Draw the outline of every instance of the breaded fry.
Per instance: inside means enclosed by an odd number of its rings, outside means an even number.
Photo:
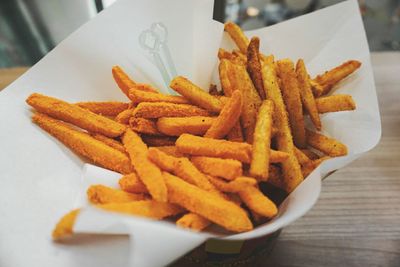
[[[208,175],[222,177],[228,180],[232,180],[242,175],[242,163],[239,161],[231,159],[225,159],[209,157],[198,156],[194,156],[190,158],[193,163],[199,170]]]
[[[175,145],[176,139],[175,137],[164,136],[160,136],[146,135],[142,134],[141,136],[143,141],[146,145],[154,147],[171,146]]]
[[[136,83],[132,80],[129,77],[122,69],[122,68],[118,66],[114,66],[112,69],[112,74],[114,79],[118,86],[125,95],[129,97],[129,89],[135,87]],[[146,88],[141,89],[147,91],[152,92],[158,92],[156,91],[157,90]]]
[[[75,223],[77,216],[79,215],[80,209],[74,209],[65,215],[60,219],[52,233],[52,237],[55,241],[71,236],[73,233],[73,227]]]
[[[127,127],[106,117],[97,114],[73,104],[70,104],[61,100],[36,93],[34,93],[27,98],[26,102],[40,112],[55,118],[68,122],[77,126],[90,132],[102,134],[109,137],[116,137],[122,135]]]
[[[173,172],[176,168],[179,159],[166,153],[159,149],[154,147],[150,147],[148,151],[148,158],[162,170],[164,171]]]
[[[268,179],[269,170],[270,154],[271,139],[272,123],[272,116],[274,108],[272,100],[264,100],[260,108],[257,116],[257,120],[254,135],[252,149],[252,159],[249,171],[251,175],[259,179],[264,181]]]
[[[334,112],[341,111],[355,110],[356,109],[356,105],[351,95],[334,95],[330,96],[322,97],[316,99],[316,103],[319,114],[320,113]]]
[[[314,97],[317,97],[321,96],[324,90],[324,88],[318,83],[314,80],[310,79],[309,80],[309,81]]]
[[[253,228],[252,224],[245,211],[235,204],[213,193],[206,191],[188,183],[177,177],[165,172],[163,173],[168,188],[169,196],[169,201],[179,205],[194,213],[198,214],[217,224],[222,226],[228,230],[235,232],[242,232],[250,230]]]
[[[143,102],[164,102],[180,104],[190,104],[190,102],[182,96],[166,95],[159,93],[147,92],[139,90],[133,88],[129,90],[129,97],[134,104],[137,104]]]
[[[270,149],[270,163],[283,163],[288,159],[290,158],[290,154],[286,152]]]
[[[302,172],[304,177],[306,177],[316,168],[325,160],[329,159],[331,157],[327,156],[324,156],[324,157],[314,160],[307,164],[303,166],[302,167]]]
[[[258,189],[254,186],[248,186],[246,187],[242,187],[244,188],[240,191],[238,193],[240,197],[243,201],[249,208],[250,209],[258,214],[268,218],[271,218],[275,216],[278,212],[278,210],[275,204]]]
[[[348,153],[347,146],[343,144],[337,140],[326,136],[319,133],[313,132],[307,129],[306,132],[308,145],[318,150],[331,157],[335,157],[347,155]]]
[[[77,130],[65,123],[51,118],[46,115],[37,113],[33,115],[32,120],[43,129],[56,138],[69,148],[76,152],[76,153],[85,157],[91,160],[95,163],[105,168],[125,174],[126,173],[130,173],[133,169],[126,154],[119,151],[92,137],[88,134]]]
[[[320,158],[320,156],[313,151],[312,151],[309,149],[301,149],[301,150],[309,159],[314,160]]]
[[[200,231],[204,229],[210,225],[212,223],[207,219],[205,218],[200,215],[193,213],[188,213],[184,215],[180,218],[180,219],[176,221],[176,225],[180,227],[190,229],[196,231]]]
[[[235,142],[244,142],[244,139],[242,129],[240,122],[239,120],[233,127],[230,132],[229,132],[227,136],[227,140]]]
[[[120,142],[116,140],[105,136],[100,134],[91,134],[92,137],[100,141],[101,141],[107,145],[118,150],[119,151],[125,154],[126,154],[126,152],[124,147],[121,142]]]
[[[119,179],[119,185],[121,189],[122,190],[131,193],[139,194],[140,193],[148,193],[148,191],[146,187],[143,183],[139,178],[135,172],[130,173],[123,176]]]
[[[356,70],[361,66],[361,62],[360,62],[356,60],[349,60],[338,66],[328,71],[321,75],[319,75],[314,79],[323,89],[323,91],[321,95],[325,95],[326,94],[340,81],[348,76]]]
[[[250,42],[247,51],[247,67],[246,65],[247,70],[256,89],[262,101],[266,99],[265,91],[263,87],[263,83],[261,71],[261,66],[259,49],[259,45],[260,41],[258,37],[253,37]]]
[[[280,87],[282,94],[283,99],[285,103],[288,114],[289,119],[289,123],[293,137],[293,140],[296,145],[301,148],[305,148],[306,145],[305,130],[303,112],[298,81],[297,80],[292,61],[288,59],[284,59],[277,62],[277,72],[280,79]]]
[[[224,28],[224,30],[228,33],[235,43],[240,50],[243,54],[246,54],[249,43],[249,41],[247,37],[244,34],[242,30],[239,26],[232,22],[226,22]]]
[[[94,113],[105,116],[116,116],[121,112],[129,108],[129,103],[120,102],[114,101],[109,101],[107,102],[79,102],[75,104],[79,106],[80,107],[86,109]]]
[[[91,185],[87,191],[87,196],[89,201],[93,204],[98,204],[119,203],[143,200],[147,198],[142,194],[135,194],[126,192],[121,190],[115,189],[102,185]]]
[[[177,148],[176,146],[163,146],[159,147],[155,147],[159,150],[167,154],[168,155],[176,157],[182,157],[185,155],[181,153],[180,153]]]
[[[249,177],[239,177],[229,182],[227,182],[219,178],[211,176],[207,176],[212,184],[219,190],[223,192],[232,193],[237,193],[241,191],[246,187],[250,186],[252,187],[257,185],[257,180],[253,178]]]
[[[129,124],[129,121],[132,116],[133,116],[134,110],[136,108],[131,108],[127,109],[118,114],[115,118],[115,122],[116,121],[122,124],[127,125]]]
[[[299,163],[303,166],[309,164],[311,161],[311,159],[301,150],[296,147],[295,148],[295,152],[296,158],[297,158]]]
[[[131,162],[135,169],[140,179],[145,185],[151,196],[156,200],[162,202],[166,202],[168,198],[167,193],[167,189],[165,184],[164,179],[159,168],[153,163],[148,159],[148,149],[146,145],[136,133],[130,129],[128,129],[122,137],[122,141],[127,151],[130,156]]]
[[[294,146],[287,116],[286,110],[280,90],[276,73],[275,65],[272,60],[272,56],[263,61],[264,65],[262,70],[264,85],[267,97],[274,102],[274,112],[273,117],[274,121],[274,125],[277,129],[279,133],[275,137],[278,150],[288,153],[288,159],[282,163],[283,175],[283,181],[284,187],[287,192],[292,192],[303,179],[300,166],[294,154]]]
[[[157,89],[150,85],[145,83],[136,83],[134,87],[130,89],[132,89],[151,93],[158,93],[158,89]]]
[[[130,128],[136,132],[145,134],[154,135],[161,135],[163,134],[159,132],[156,125],[155,121],[149,119],[132,117],[129,120],[129,122]]]
[[[230,82],[234,80],[231,76],[233,75],[233,70],[232,72],[233,65],[230,61],[226,59],[222,59],[219,64],[219,76],[221,84],[221,86],[225,96],[230,97],[235,89],[231,87],[234,85]]]
[[[222,103],[216,97],[211,95],[184,77],[178,76],[173,79],[170,84],[170,87],[190,101],[192,103],[208,111],[213,113],[217,113],[221,111],[222,107]]]
[[[215,117],[194,116],[192,117],[163,117],[158,119],[157,124],[157,129],[162,133],[166,135],[175,136],[179,136],[184,133],[187,133],[195,135],[204,135],[211,126],[214,121],[215,121]]]
[[[316,129],[321,130],[322,125],[319,116],[316,104],[309,80],[309,76],[303,60],[304,59],[298,59],[296,66],[296,72],[299,89],[302,103],[309,115],[312,122],[316,128]]]
[[[196,106],[185,104],[179,104],[160,102],[143,102],[138,104],[134,111],[133,116],[137,117],[148,118],[173,117],[181,117],[202,116],[209,116],[210,114],[205,110]]]
[[[219,139],[225,137],[239,120],[241,114],[242,108],[242,95],[240,91],[236,90],[225,104],[221,111],[219,115],[213,122],[210,127],[205,134],[204,137]]]
[[[106,204],[96,205],[98,208],[113,212],[150,218],[158,220],[175,215],[179,214],[183,212],[182,208],[176,205],[168,203],[160,202],[153,200],[144,200],[140,201],[137,201],[121,203],[110,203]]]

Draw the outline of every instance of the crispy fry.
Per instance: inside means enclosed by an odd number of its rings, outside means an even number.
[[[295,146],[295,152],[296,158],[297,158],[299,163],[303,166],[309,164],[311,161],[310,157],[309,159],[308,156],[301,150],[296,147]]]
[[[122,124],[128,125],[129,123],[130,118],[132,117],[134,112],[134,108],[130,108],[128,109],[127,109],[118,114],[115,118],[115,122],[116,121]]]
[[[164,171],[173,172],[176,168],[179,159],[173,156],[169,155],[161,150],[157,148],[151,147],[148,152],[148,158],[161,169]]]
[[[121,189],[122,190],[131,193],[138,193],[136,194],[143,193],[148,193],[148,191],[146,187],[143,183],[139,178],[135,172],[122,176],[119,180],[119,185]]]
[[[233,81],[233,70],[232,72],[233,65],[230,61],[226,59],[222,59],[219,64],[219,74],[221,85],[223,91],[225,96],[230,97],[232,94],[234,89],[232,87],[233,85],[231,81]]]
[[[101,141],[111,147],[114,148],[123,153],[126,154],[125,148],[123,147],[122,143],[116,140],[105,136],[100,134],[91,134],[92,137],[100,141]]]
[[[269,170],[270,152],[271,139],[272,121],[272,115],[274,108],[272,100],[264,100],[260,108],[257,116],[257,120],[255,129],[252,150],[252,159],[249,171],[251,175],[259,179],[264,181],[268,179]]]
[[[144,134],[140,137],[142,137],[143,142],[149,146],[156,147],[168,146],[172,146],[175,145],[176,139],[177,138],[166,136],[160,136],[144,135]]]
[[[105,116],[116,116],[121,112],[129,108],[129,103],[120,102],[114,101],[109,101],[107,102],[79,102],[75,104],[79,106],[80,107],[86,109],[94,113]]]
[[[48,115],[54,118],[62,120],[73,124],[79,127],[94,133],[99,133],[109,137],[117,137],[124,133],[126,127],[123,125],[112,120],[84,109],[76,105],[67,103],[67,102],[54,98],[35,93],[27,98],[26,102],[40,112]]]
[[[135,87],[136,83],[132,80],[129,77],[122,69],[122,68],[118,66],[114,66],[112,69],[112,75],[118,86],[125,95],[129,97],[129,89]],[[156,92],[158,91],[151,88],[149,88],[144,87],[140,89],[142,90],[150,92]]]
[[[130,156],[132,165],[133,165],[141,181],[144,183],[150,194],[155,200],[162,202],[167,202],[167,189],[163,177],[159,168],[153,163],[148,159],[148,149],[145,143],[141,139],[133,130],[127,129],[126,133],[122,136],[122,141],[127,151]]]
[[[65,215],[60,219],[52,233],[52,238],[57,241],[58,240],[71,236],[73,233],[73,227],[75,223],[77,216],[79,215],[80,209],[74,209]]]
[[[227,182],[219,178],[211,176],[207,176],[212,184],[219,190],[223,192],[232,193],[237,193],[241,191],[246,187],[250,186],[252,187],[257,185],[257,180],[253,178],[249,177],[238,177],[235,179],[229,182]]]
[[[314,160],[320,158],[320,156],[313,151],[312,151],[309,149],[301,149],[301,150],[309,159]]]
[[[319,113],[325,113],[330,112],[345,111],[352,110],[356,109],[356,105],[351,96],[349,95],[334,95],[330,96],[322,97],[316,99],[316,103],[317,107]]]
[[[229,133],[228,132],[227,138],[229,141],[238,142],[243,142],[244,140],[242,129],[240,122],[239,120],[233,127]]]
[[[199,170],[208,175],[222,177],[228,180],[232,180],[242,175],[242,163],[239,161],[231,159],[225,159],[209,157],[198,156],[194,156],[190,158],[193,163]]]
[[[235,43],[240,50],[243,54],[246,54],[249,43],[249,41],[247,37],[245,36],[243,32],[239,26],[232,22],[226,22],[224,28],[224,30],[228,33]]]
[[[198,214],[227,229],[234,232],[242,232],[250,230],[253,228],[252,224],[244,210],[235,204],[217,195],[199,188],[186,182],[179,178],[168,173],[164,172],[163,174],[168,188],[169,196],[169,201],[179,205],[194,213]]]
[[[196,105],[207,110],[211,112],[216,113],[220,112],[222,108],[222,103],[215,97],[211,95],[197,86],[187,79],[181,76],[178,76],[173,79],[170,84],[170,87]]]
[[[133,88],[129,90],[129,97],[134,104],[137,104],[143,102],[164,102],[180,104],[189,104],[190,102],[182,96],[166,95],[159,93],[147,92],[135,89],[134,90]]]
[[[148,118],[172,117],[181,117],[202,116],[209,116],[209,113],[205,110],[198,107],[192,105],[157,102],[152,103],[150,102],[143,102],[138,104],[134,111],[133,116],[137,117]]]
[[[304,63],[303,59],[298,59],[296,66],[296,72],[299,88],[302,103],[309,114],[312,122],[317,130],[321,130],[322,125],[319,116],[315,100],[311,88],[309,81],[309,76]]]
[[[87,193],[88,200],[93,204],[119,203],[143,200],[147,198],[142,194],[134,194],[119,190],[115,189],[102,185],[93,185],[88,188]]]
[[[324,90],[322,86],[314,80],[310,79],[309,80],[309,81],[314,97],[318,97],[322,95],[323,91]]]
[[[345,145],[334,139],[326,136],[319,133],[313,132],[307,129],[306,131],[307,135],[307,141],[310,146],[318,150],[331,157],[335,157],[347,155],[348,151],[346,145]]]
[[[157,122],[157,127],[160,132],[166,135],[175,136],[179,136],[184,133],[187,133],[195,135],[204,135],[211,126],[214,121],[215,121],[215,117],[194,116],[192,117],[167,117],[159,118]]]
[[[349,60],[338,66],[328,71],[321,75],[319,75],[314,79],[323,89],[321,95],[325,95],[326,94],[340,81],[348,76],[356,70],[361,66],[361,62],[360,62],[356,60]]]
[[[105,168],[113,170],[124,174],[129,173],[133,170],[131,166],[127,155],[107,145],[100,141],[95,139],[88,134],[77,130],[65,123],[51,118],[43,114],[33,114],[32,120],[42,128],[78,154],[83,156],[91,160],[95,163]]]
[[[289,119],[289,123],[293,137],[293,140],[297,147],[304,148],[306,145],[305,130],[303,114],[302,106],[299,89],[299,85],[294,71],[293,62],[288,59],[277,61],[278,75],[280,79],[281,90],[283,99],[285,103],[288,114]]]
[[[149,119],[131,117],[129,120],[129,124],[132,130],[136,131],[135,132],[147,134],[152,135],[162,135],[158,130],[155,122]]]
[[[285,190],[285,186],[283,178],[281,169],[278,167],[274,165],[270,165],[269,170],[269,177],[267,183],[268,183],[278,188]]]
[[[213,122],[210,127],[205,134],[204,137],[219,139],[225,137],[239,120],[242,108],[242,95],[240,91],[236,90],[228,101],[224,106],[219,115]]]
[[[312,161],[309,163],[302,166],[302,172],[304,177],[306,177],[316,168],[325,160],[329,159],[330,158],[329,156],[325,156],[325,157],[320,158]]]
[[[284,163],[288,158],[289,160],[290,155],[289,153],[281,151],[279,151],[271,149],[270,152],[270,163]]]
[[[153,200],[143,200],[141,201],[137,201],[121,203],[112,203],[97,205],[97,207],[108,211],[126,214],[150,218],[158,220],[178,214],[183,212],[183,209],[176,205],[168,203],[160,202]]]
[[[263,61],[264,65],[262,70],[264,85],[267,97],[274,102],[274,115],[273,113],[274,124],[279,133],[275,137],[278,150],[288,153],[288,159],[282,163],[283,175],[283,181],[284,187],[287,192],[292,192],[303,179],[300,166],[294,154],[294,147],[292,137],[289,126],[289,124],[285,107],[280,90],[276,73],[276,69],[271,57],[269,57]]]
[[[278,210],[275,204],[258,189],[256,187],[252,186],[243,187],[243,188],[240,192],[239,190],[239,195],[243,201],[250,209],[258,214],[268,218],[271,218],[275,216],[278,212]]]
[[[193,213],[188,213],[184,215],[180,218],[180,219],[176,221],[176,225],[183,228],[187,228],[196,231],[200,231],[204,229],[210,225],[211,223],[209,220],[205,218],[200,215]]]
[[[261,70],[261,66],[259,48],[259,43],[260,41],[258,37],[253,37],[250,42],[247,51],[247,64],[246,68],[261,99],[262,100],[266,99],[265,90],[264,92]]]
[[[177,148],[176,146],[159,146],[161,147],[157,147],[157,149],[167,154],[168,155],[170,155],[176,157],[182,157],[185,155],[181,153],[180,153]]]

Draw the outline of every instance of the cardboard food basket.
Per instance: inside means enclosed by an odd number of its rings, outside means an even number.
[[[0,161],[6,186],[0,189],[0,194],[8,204],[2,207],[6,214],[13,214],[17,222],[12,224],[10,220],[0,220],[0,235],[11,241],[8,229],[18,229],[32,233],[32,240],[40,240],[42,235],[47,235],[46,248],[53,250],[50,237],[52,228],[60,217],[72,208],[83,207],[74,226],[74,233],[121,234],[130,235],[130,265],[135,266],[162,266],[175,261],[175,266],[180,266],[220,262],[228,266],[246,266],[261,253],[267,253],[271,248],[280,230],[305,214],[316,202],[320,193],[322,177],[348,164],[375,146],[381,135],[380,118],[368,46],[357,1],[351,0],[272,26],[248,32],[247,36],[259,36],[261,43],[261,51],[265,54],[272,54],[277,58],[304,59],[310,75],[314,76],[347,60],[354,59],[363,63],[357,73],[339,83],[340,93],[352,95],[357,105],[356,111],[326,114],[321,116],[324,132],[349,146],[348,156],[329,159],[312,172],[280,205],[278,215],[273,219],[249,232],[227,235],[215,230],[198,233],[178,228],[173,223],[166,221],[156,221],[104,212],[90,206],[84,197],[88,184],[102,184],[118,187],[119,174],[88,164],[31,122],[31,111],[24,101],[32,92],[38,92],[71,102],[86,101],[125,101],[124,96],[116,87],[111,75],[111,67],[118,64],[138,81],[151,84],[167,93],[166,76],[160,72],[157,56],[142,47],[139,36],[158,22],[168,30],[162,45],[171,55],[166,68],[170,70],[171,61],[177,74],[187,77],[202,88],[208,88],[209,84],[218,80],[216,69],[218,47],[232,48],[233,44],[223,31],[223,24],[212,20],[213,1],[156,0],[142,1],[120,0],[72,34],[18,80],[0,93],[0,118],[6,130],[0,131],[2,151]],[[22,203],[29,203],[30,209],[23,214],[16,211]],[[10,248],[25,241],[21,235],[17,235],[10,244]],[[15,195],[16,188],[25,194],[22,199]],[[25,220],[23,216],[32,216],[35,220]],[[115,249],[111,245],[107,250]]]

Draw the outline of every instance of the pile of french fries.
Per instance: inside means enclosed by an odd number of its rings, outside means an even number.
[[[239,49],[231,52],[220,49],[218,53],[221,90],[211,85],[209,93],[200,88],[184,77],[175,77],[169,86],[180,95],[164,95],[150,85],[135,82],[118,66],[113,67],[112,74],[118,86],[129,99],[129,103],[115,102],[90,102],[70,103],[51,97],[35,93],[28,97],[27,103],[35,109],[32,121],[78,154],[103,167],[121,173],[120,190],[101,185],[92,185],[87,191],[88,200],[99,209],[155,219],[173,218],[178,226],[198,231],[204,230],[213,223],[231,232],[242,232],[252,230],[254,226],[275,216],[278,211],[276,204],[260,190],[260,183],[266,183],[290,193],[323,161],[329,158],[347,155],[347,146],[334,139],[317,132],[322,129],[319,113],[355,110],[355,103],[350,95],[326,95],[343,79],[360,67],[360,62],[351,60],[314,78],[310,78],[303,60],[299,59],[295,66],[290,59],[275,60],[273,55],[266,56],[259,51],[259,37],[248,39],[236,24],[229,22],[224,27]],[[79,213],[78,208],[64,216],[55,227],[53,234],[55,240],[72,235],[74,222]],[[308,130],[305,126],[305,120],[308,116],[311,122]]]

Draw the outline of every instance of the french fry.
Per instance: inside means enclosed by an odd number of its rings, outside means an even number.
[[[175,171],[178,162],[178,158],[175,157],[168,154],[157,148],[151,147],[148,151],[148,158],[162,170],[164,171],[173,172]]]
[[[200,231],[204,229],[210,225],[211,223],[209,220],[197,214],[193,213],[188,213],[184,215],[181,218],[176,221],[176,225],[180,227],[190,229],[196,231]]]
[[[115,189],[102,185],[91,185],[87,191],[87,196],[90,203],[94,204],[98,204],[119,203],[143,200],[147,198],[142,194],[135,194]]]
[[[269,179],[268,177],[267,183],[268,183],[274,186],[283,190],[286,190],[284,180],[283,178],[281,169],[279,167],[272,165],[270,165],[269,170]]]
[[[191,117],[165,117],[159,118],[156,124],[158,130],[162,133],[166,135],[175,136],[179,136],[184,133],[187,133],[195,135],[204,135],[211,126],[215,120],[215,117],[195,116]]]
[[[220,60],[225,59],[230,61],[233,62],[241,64],[245,64],[247,62],[243,61],[242,62],[242,58],[221,48],[219,48],[218,53],[218,57]]]
[[[281,90],[283,99],[286,105],[286,108],[288,113],[289,123],[293,137],[293,140],[296,145],[301,148],[305,148],[306,145],[305,130],[303,114],[302,105],[300,95],[298,82],[294,70],[293,63],[290,59],[285,59],[277,62],[278,75],[280,79]]]
[[[301,150],[296,147],[295,148],[295,152],[296,158],[297,158],[299,163],[303,166],[309,164],[311,161],[311,159]]]
[[[356,105],[354,101],[350,95],[334,95],[330,96],[322,97],[316,99],[316,103],[317,107],[319,113],[325,113],[330,112],[345,111],[354,110],[356,109]]]
[[[120,102],[114,101],[109,101],[107,102],[79,102],[75,104],[79,106],[80,107],[86,109],[94,113],[105,116],[116,116],[121,112],[129,108],[129,103]]]
[[[317,82],[315,80],[309,79],[309,81],[314,97],[319,97],[323,94],[324,88]]]
[[[296,73],[302,104],[307,111],[313,124],[317,130],[321,130],[322,125],[320,120],[316,103],[309,81],[309,76],[304,63],[303,59],[298,59],[296,66]]]
[[[307,129],[306,131],[307,135],[307,139],[308,145],[309,145],[315,149],[316,149],[331,157],[335,157],[347,155],[348,153],[347,147],[339,141],[321,134],[319,133],[313,132]]]
[[[235,142],[244,142],[244,139],[242,129],[240,122],[239,120],[233,127],[230,132],[229,132],[227,136],[227,140]]]
[[[272,100],[264,100],[258,112],[256,125],[254,133],[253,143],[252,150],[252,158],[249,171],[251,175],[259,179],[264,181],[268,179],[269,170],[270,152],[271,139],[272,123],[272,115],[274,108]]]
[[[146,92],[153,93],[157,93],[158,91],[157,89],[150,85],[145,83],[137,83],[133,86],[135,87],[129,88],[132,89]]]
[[[122,124],[127,125],[129,124],[129,121],[133,114],[135,108],[131,108],[127,109],[118,114],[115,118],[115,122],[116,121]]]
[[[246,65],[247,59],[247,58],[246,54],[241,52],[241,51],[237,49],[233,49],[235,50],[232,50],[232,54],[242,63],[239,65]]]
[[[175,145],[176,139],[175,137],[164,136],[160,136],[148,135],[142,134],[141,136],[143,141],[146,145],[154,147],[171,146]]]
[[[176,146],[159,146],[161,147],[157,147],[157,149],[167,154],[168,155],[170,155],[176,157],[182,157],[185,155],[181,153],[180,153],[177,148]]]
[[[217,224],[222,226],[228,230],[235,232],[242,232],[251,230],[253,228],[252,224],[244,210],[235,204],[213,193],[206,191],[188,183],[177,177],[165,172],[163,173],[168,189],[170,202],[179,205],[192,212],[200,215]]]
[[[311,161],[310,163],[303,166],[302,167],[302,172],[304,177],[306,177],[316,168],[324,161],[330,158],[329,156],[324,156],[324,157]]]
[[[194,156],[190,158],[193,163],[199,170],[208,175],[222,177],[228,180],[232,180],[242,175],[242,163],[239,161],[231,159],[225,159],[209,157],[198,156]]]
[[[247,67],[246,65],[247,70],[256,89],[262,101],[266,99],[265,91],[263,87],[263,83],[261,71],[261,66],[259,48],[259,43],[260,41],[258,37],[253,37],[250,42],[247,51]]]
[[[114,66],[112,69],[112,74],[114,79],[118,86],[125,95],[129,97],[129,89],[135,87],[136,83],[132,80],[129,77],[122,69],[122,68],[118,66]],[[146,91],[153,92],[157,92],[156,90],[152,89],[151,90],[148,88],[146,89],[142,88]]]
[[[148,149],[145,143],[141,139],[134,131],[128,129],[122,137],[122,141],[127,151],[130,156],[131,162],[135,169],[140,179],[145,185],[151,196],[156,200],[162,202],[166,202],[168,198],[167,193],[167,189],[165,184],[164,179],[159,168],[153,163],[148,159]]]
[[[79,215],[80,209],[74,209],[62,217],[56,225],[52,233],[52,237],[55,241],[63,239],[69,237],[73,235],[73,227],[75,223],[77,216]]]
[[[313,151],[312,151],[309,149],[301,149],[301,150],[309,159],[314,160],[320,158],[320,156]]]
[[[129,173],[133,170],[126,154],[119,151],[107,145],[101,141],[95,139],[88,134],[77,130],[65,123],[49,117],[46,115],[37,113],[33,115],[32,120],[43,129],[56,138],[69,148],[78,154],[83,156],[91,160],[95,163],[105,168],[119,172],[124,174]]]
[[[278,212],[278,210],[275,204],[258,189],[254,186],[246,186],[248,187],[243,187],[241,191],[238,192],[238,193],[240,197],[243,201],[250,209],[258,214],[268,218],[271,218],[275,216]]]
[[[129,124],[130,128],[136,132],[145,134],[154,135],[163,135],[158,130],[155,122],[149,119],[131,117],[129,120]]]
[[[222,107],[222,103],[215,97],[206,92],[200,88],[184,77],[178,76],[173,79],[170,84],[170,87],[190,101],[192,103],[213,113],[217,113],[221,111]]]
[[[125,154],[126,154],[125,148],[123,147],[122,143],[116,140],[105,136],[100,134],[91,134],[92,137],[100,141],[101,141],[111,147],[118,150],[119,151]]]
[[[257,180],[253,178],[247,177],[239,177],[229,182],[227,182],[219,178],[211,176],[208,176],[208,178],[213,185],[219,190],[223,192],[232,193],[237,193],[243,190],[244,188],[245,187],[252,186],[252,187],[257,185]]]
[[[143,183],[139,178],[135,172],[133,172],[122,176],[119,180],[119,185],[121,189],[122,190],[131,193],[139,194],[140,193],[148,193],[148,191],[146,187]]]
[[[249,43],[249,41],[247,37],[245,36],[243,32],[239,26],[232,22],[226,22],[224,26],[224,29],[229,35],[233,40],[237,46],[243,54],[246,54]]]
[[[220,96],[224,95],[223,94],[223,92],[219,91],[218,90],[216,85],[214,84],[210,84],[209,89],[209,94],[217,97]]]
[[[203,116],[209,116],[210,114],[205,110],[196,106],[185,104],[181,104],[158,102],[143,102],[138,104],[138,106],[134,109],[133,116],[135,117],[139,117],[151,119],[151,118],[172,117],[180,117]]]
[[[324,95],[328,93],[337,83],[351,74],[361,66],[361,62],[360,62],[356,60],[349,60],[338,66],[328,71],[321,75],[319,75],[314,79],[323,89],[321,95]]]
[[[219,139],[225,137],[239,120],[241,113],[243,101],[242,103],[242,95],[240,91],[236,90],[226,104],[225,104],[217,118],[213,122],[210,127],[205,134],[204,137]]]
[[[143,102],[164,102],[180,104],[190,104],[190,102],[182,96],[166,95],[159,93],[147,92],[139,90],[133,88],[129,90],[129,97],[131,101],[135,104],[137,104]]]
[[[270,163],[283,163],[288,159],[290,158],[290,154],[286,152],[270,149]]]
[[[97,114],[73,104],[70,104],[64,101],[51,97],[35,93],[27,98],[26,102],[40,112],[55,118],[68,122],[88,131],[95,133],[99,133],[109,137],[116,137],[122,135],[127,127],[110,119]]]
[[[273,113],[274,124],[279,133],[275,137],[278,150],[288,153],[288,159],[282,163],[283,175],[282,187],[284,187],[287,192],[292,192],[303,179],[300,166],[294,154],[294,146],[286,110],[279,86],[274,62],[272,57],[268,56],[266,60],[263,61],[263,67],[262,71],[264,84],[264,88],[266,91],[266,96],[274,102],[274,115]]]
[[[219,69],[218,67],[221,86],[225,96],[230,97],[232,94],[234,90],[232,82],[233,82],[234,78],[232,77],[233,73],[233,65],[230,61],[226,59],[222,59],[219,64]]]

